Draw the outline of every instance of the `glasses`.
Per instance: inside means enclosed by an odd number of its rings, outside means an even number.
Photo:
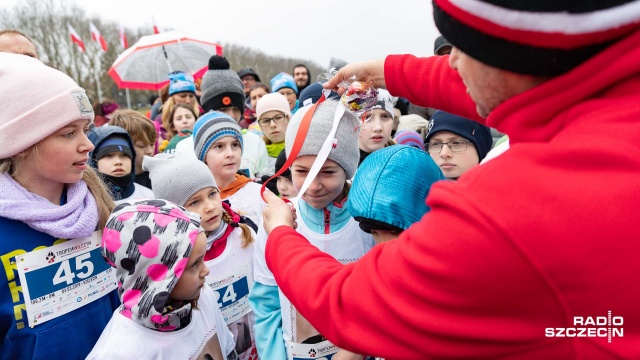
[[[451,152],[463,152],[467,150],[467,147],[470,141],[468,140],[455,140],[457,141],[452,141],[444,143],[443,142],[439,142],[427,143],[427,149],[428,153],[434,154],[438,154],[441,152],[444,145],[447,145]]]
[[[276,124],[281,123],[287,118],[287,116],[283,114],[279,114],[271,118],[265,118],[261,119],[258,121],[261,127],[264,127],[269,126],[272,121]]]

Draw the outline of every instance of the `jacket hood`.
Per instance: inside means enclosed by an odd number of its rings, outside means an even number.
[[[102,242],[102,255],[111,266],[115,267],[118,291],[122,304],[118,312],[148,328],[159,331],[173,331],[185,326],[191,316],[191,304],[187,302],[175,309],[169,306],[170,295],[183,273],[193,250],[199,232],[205,231],[200,227],[200,216],[180,206],[164,200],[145,200],[137,202],[123,203],[116,207],[110,216],[103,233]]]
[[[89,154],[89,165],[95,169],[97,169],[97,164],[96,153],[106,139],[111,136],[117,134],[124,137],[128,143],[132,152],[132,173],[135,177],[135,163],[136,157],[132,139],[126,130],[118,126],[114,126],[106,125],[107,126],[96,127],[90,130],[87,136],[94,146],[94,149]]]

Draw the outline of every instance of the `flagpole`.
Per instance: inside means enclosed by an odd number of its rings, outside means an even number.
[[[99,72],[101,68],[100,55],[100,51],[98,51],[96,55],[96,62],[97,66],[94,66],[94,75],[96,82],[97,86],[98,98],[100,103],[103,101],[102,94],[101,84],[100,83]]]
[[[127,105],[128,109],[131,109],[131,105],[129,89],[128,88],[124,90],[126,90],[126,95]]]

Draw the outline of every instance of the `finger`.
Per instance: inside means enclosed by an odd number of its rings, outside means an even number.
[[[268,206],[269,205],[278,205],[284,203],[284,201],[273,193],[274,192],[269,191],[265,191],[264,194],[264,198]]]
[[[323,84],[323,87],[326,89],[338,90],[338,85],[346,79],[350,77],[351,75],[347,73],[347,70],[348,66],[345,66],[334,75],[327,83]]]
[[[293,229],[297,229],[298,226],[296,221],[294,221],[293,224]]]

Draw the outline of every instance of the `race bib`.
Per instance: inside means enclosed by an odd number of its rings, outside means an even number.
[[[103,258],[101,254],[101,240],[97,231],[92,237],[71,240],[64,243],[16,256],[16,263],[24,297],[29,326],[32,327],[63,315],[92,302],[109,293],[117,287],[114,270]]]
[[[211,281],[208,284],[213,290],[220,309],[227,325],[234,323],[240,319],[251,311],[248,298],[250,288],[253,282],[252,275],[247,264],[233,273]]]
[[[319,343],[313,344],[302,344],[290,342],[287,342],[288,350],[288,360],[330,360],[338,352],[339,348],[331,343],[328,339]]]

